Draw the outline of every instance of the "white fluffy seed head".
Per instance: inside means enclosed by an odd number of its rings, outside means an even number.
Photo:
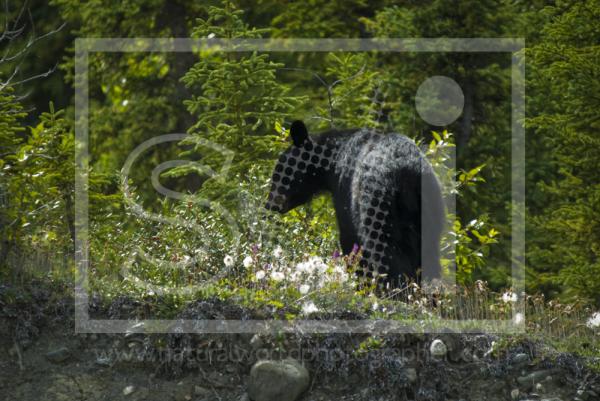
[[[248,256],[244,258],[243,262],[243,266],[246,268],[248,268],[252,266],[253,264],[253,260],[251,256]]]
[[[228,267],[228,268],[233,266],[234,265],[234,261],[232,257],[230,255],[226,255],[223,261],[225,266]]]
[[[277,246],[274,250],[273,252],[273,256],[277,259],[281,258],[283,255],[283,250],[281,246]]]
[[[270,276],[272,280],[276,281],[277,282],[281,281],[285,278],[284,273],[276,271],[273,271]]]
[[[299,287],[299,291],[302,295],[306,295],[310,290],[310,286],[307,284],[303,284]]]

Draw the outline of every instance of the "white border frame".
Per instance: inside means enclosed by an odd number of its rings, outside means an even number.
[[[120,320],[90,319],[88,308],[89,295],[87,291],[88,285],[89,250],[88,233],[88,124],[89,102],[88,62],[90,52],[189,52],[208,47],[222,52],[245,52],[250,51],[273,52],[364,52],[368,51],[397,52],[503,52],[512,54],[511,73],[511,254],[512,290],[520,296],[513,309],[513,318],[509,320],[442,320],[433,325],[408,326],[404,323],[392,320],[300,320],[296,321],[256,320],[143,320],[146,333],[253,333],[277,330],[286,332],[327,333],[337,332],[383,334],[387,333],[424,332],[436,333],[450,329],[462,332],[520,333],[525,331],[525,302],[522,296],[525,289],[525,132],[523,124],[525,113],[525,88],[524,39],[514,38],[366,39],[248,39],[132,38],[77,38],[75,42],[75,158],[76,162],[75,181],[75,257],[76,267],[75,290],[75,329],[77,333],[124,333],[140,321]]]

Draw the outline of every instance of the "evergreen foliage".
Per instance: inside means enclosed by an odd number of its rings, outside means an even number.
[[[495,290],[504,287],[510,278],[510,201],[511,55],[496,53],[393,54],[380,52],[288,53],[224,52],[210,45],[193,53],[90,53],[90,225],[94,233],[92,249],[98,271],[112,278],[133,246],[152,247],[157,236],[165,241],[155,248],[174,258],[191,255],[196,238],[178,227],[165,227],[147,221],[141,230],[138,217],[125,207],[118,174],[131,150],[149,138],[175,132],[192,134],[190,140],[177,146],[150,148],[129,175],[134,195],[144,209],[213,223],[209,211],[169,201],[157,194],[149,178],[156,165],[174,157],[198,162],[166,171],[160,178],[163,186],[200,198],[217,200],[238,214],[247,244],[259,240],[257,224],[277,219],[277,234],[294,254],[330,252],[337,235],[330,200],[323,196],[279,219],[238,209],[240,199],[249,194],[255,208],[260,207],[273,160],[286,145],[289,121],[303,118],[312,132],[332,128],[372,127],[387,132],[400,132],[428,145],[433,164],[444,161],[440,151],[457,142],[459,187],[446,189],[458,194],[457,216],[452,217],[455,241],[459,283],[487,280]],[[0,263],[5,274],[16,267],[6,265],[8,251],[28,254],[41,250],[71,256],[73,236],[73,37],[87,37],[306,38],[409,37],[524,37],[527,78],[527,291],[599,305],[600,188],[598,183],[600,86],[599,1],[536,0],[527,2],[480,0],[448,1],[333,1],[217,0],[203,3],[159,0],[106,1],[53,0],[49,3],[31,0],[32,22],[14,23],[21,9],[10,2],[0,41],[1,54],[28,46],[22,58],[12,61],[0,55],[0,115]],[[414,105],[415,91],[431,75],[450,75],[461,87],[466,98],[462,117],[445,128],[430,126],[417,115]],[[232,241],[213,224],[215,251],[208,267],[196,266],[198,272],[216,270]],[[232,167],[223,181],[212,178],[230,155],[209,146],[210,142],[233,151]],[[60,70],[38,80],[27,80],[51,70],[59,62]],[[62,111],[42,112],[50,100]],[[18,70],[12,85],[5,80],[18,64]],[[178,279],[196,280],[201,274]]]
[[[531,65],[529,82],[532,94],[531,110],[528,122],[531,134],[545,142],[547,146],[548,168],[555,176],[533,184],[546,198],[539,209],[533,212],[530,257],[531,270],[539,275],[538,288],[561,292],[571,300],[575,295],[600,304],[600,205],[600,185],[598,173],[600,166],[600,112],[600,29],[597,22],[600,17],[600,4],[595,1],[559,2],[554,6],[545,8],[543,12],[548,21],[541,32],[541,42],[527,51]]]
[[[202,53],[198,62],[183,76],[182,81],[195,93],[192,98],[184,102],[189,112],[197,118],[189,132],[213,143],[217,143],[235,153],[230,173],[243,179],[252,165],[264,166],[269,164],[280,148],[281,141],[274,129],[276,123],[291,115],[300,102],[300,98],[288,95],[289,88],[277,81],[277,69],[283,65],[269,60],[269,55],[256,53],[242,54],[229,52],[222,53],[209,50]],[[248,27],[241,19],[242,11],[236,9],[232,2],[225,0],[223,8],[212,6],[208,8],[208,18],[199,20],[191,35],[201,38],[213,37],[229,39],[260,38],[266,31]],[[203,190],[210,192],[213,198],[226,198],[234,188],[223,188],[223,182],[219,181],[216,187],[211,187],[211,182],[204,182]],[[222,162],[223,155],[205,155],[203,161],[216,169],[213,159]],[[181,168],[173,171],[170,175],[176,175],[188,172],[190,168]]]

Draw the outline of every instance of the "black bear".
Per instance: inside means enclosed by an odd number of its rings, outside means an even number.
[[[312,196],[321,191],[331,191],[336,212],[341,247],[344,253],[349,254],[357,244],[362,250],[362,264],[369,276],[383,276],[384,280],[394,286],[403,285],[405,279],[419,280],[419,271],[423,268],[429,278],[437,278],[441,272],[439,251],[440,239],[445,219],[444,206],[439,183],[429,163],[413,140],[398,134],[383,134],[367,129],[344,131],[330,131],[317,136],[309,136],[303,121],[294,121],[289,132],[294,143],[281,154],[273,172],[271,191],[266,205],[267,209],[283,213],[309,201]]]

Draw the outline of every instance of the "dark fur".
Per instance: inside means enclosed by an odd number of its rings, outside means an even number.
[[[321,191],[328,191],[332,193],[337,219],[342,250],[350,254],[355,243],[362,248],[364,264],[377,274],[387,273],[387,280],[396,286],[403,277],[418,280],[418,268],[427,266],[428,279],[440,275],[439,252],[439,242],[444,220],[444,208],[438,181],[425,157],[413,141],[399,134],[381,134],[367,130],[331,131],[312,138],[296,134],[293,145],[283,153],[274,171],[272,192],[265,207],[283,213],[310,200],[312,196]],[[314,154],[320,146],[323,157],[304,170],[296,169],[292,175],[286,175],[290,158],[301,161],[301,156],[309,150]],[[296,132],[302,132],[303,123],[296,122]],[[421,256],[421,245],[422,241],[424,245],[424,261]],[[327,149],[331,152],[330,157],[325,157]],[[286,186],[276,184],[288,181]],[[329,161],[325,167],[324,157]]]

